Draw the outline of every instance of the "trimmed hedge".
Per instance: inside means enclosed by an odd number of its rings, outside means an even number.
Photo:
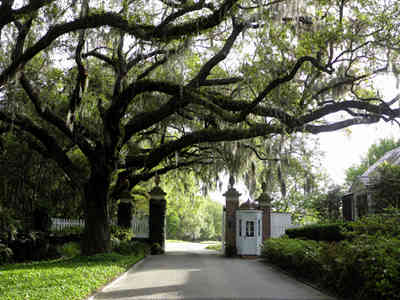
[[[343,223],[315,224],[305,226],[297,228],[286,229],[286,235],[290,238],[305,239],[319,241],[337,242],[344,240],[351,240],[361,235],[384,235],[390,237],[400,238],[400,210],[389,209],[384,212],[386,213],[365,216],[355,221]]]
[[[395,300],[400,298],[400,239],[381,236],[363,236],[352,241],[343,241],[336,243],[318,242],[311,240],[304,240],[284,238],[270,239],[264,242],[263,255],[268,261],[333,292],[343,297],[348,297],[355,300],[367,299],[371,300],[390,299]]]
[[[310,279],[318,278],[322,271],[319,261],[317,259],[320,253],[320,243],[312,240],[306,240],[290,239],[286,237],[280,238],[270,238],[263,243],[262,256],[270,262],[279,266],[293,273],[298,276]]]
[[[289,238],[306,239],[317,241],[330,241],[328,242],[337,241],[341,241],[347,238],[343,232],[343,228],[344,224],[342,223],[334,223],[332,224],[317,224],[302,226],[304,227],[286,229],[286,234]]]

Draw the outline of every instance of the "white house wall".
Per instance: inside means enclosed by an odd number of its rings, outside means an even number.
[[[287,213],[271,213],[271,237],[275,238],[284,235],[287,228],[291,228],[292,226],[291,214]]]

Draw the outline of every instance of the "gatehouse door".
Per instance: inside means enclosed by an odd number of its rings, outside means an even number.
[[[237,250],[239,255],[260,255],[261,250],[262,234],[262,228],[261,224],[262,218],[262,211],[254,210],[237,210]]]

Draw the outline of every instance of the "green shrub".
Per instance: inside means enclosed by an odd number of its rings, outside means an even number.
[[[22,227],[19,221],[14,217],[14,213],[11,209],[2,207],[0,203],[0,242],[8,243],[11,240],[15,239],[19,231],[21,231]]]
[[[286,229],[286,235],[290,238],[307,239],[317,241],[330,241],[328,242],[345,240],[346,236],[343,232],[344,228],[342,223],[334,223],[332,224],[316,224],[304,226],[303,227]]]
[[[150,252],[150,248],[148,244],[136,241],[120,241],[119,243],[114,245],[113,250],[114,251],[120,254],[125,255],[148,255]]]
[[[354,266],[359,270],[364,284],[359,294],[359,299],[400,299],[400,239],[394,238],[390,238],[383,236],[364,236],[355,241],[352,248],[355,258]]]
[[[118,253],[123,255],[127,255],[136,254],[137,252],[136,248],[134,243],[129,241],[120,241],[120,243],[113,248],[114,251]]]
[[[312,240],[308,240],[290,239],[286,237],[281,238],[272,238],[265,241],[262,250],[262,255],[269,261],[283,268],[294,272],[296,275],[310,279],[317,278],[321,272],[321,267],[318,261],[319,252],[321,247],[320,243]]]
[[[113,249],[119,246],[121,242],[120,240],[112,236],[111,237],[110,239],[111,243],[111,248]]]
[[[152,255],[154,255],[163,254],[164,252],[164,251],[159,243],[153,243],[151,246],[151,247],[150,251]]]
[[[111,228],[111,236],[112,238],[116,238],[121,241],[130,241],[133,237],[134,236],[133,232],[131,228],[123,228],[116,225],[112,225]]]
[[[9,263],[12,261],[13,251],[4,244],[1,244],[0,242],[0,265],[4,264]]]
[[[51,248],[47,233],[35,231],[30,231],[32,232],[18,233],[16,237],[8,243],[8,247],[13,251],[13,260],[18,262],[27,261],[34,261],[46,259],[53,258],[53,252]]]
[[[356,236],[361,234],[376,235],[382,235],[394,237],[400,237],[400,210],[386,210],[385,213],[372,215],[368,215],[361,218],[356,221],[350,222],[347,226],[350,231],[353,231]]]
[[[80,255],[81,251],[80,250],[80,246],[78,243],[74,242],[70,242],[61,246],[57,249],[60,254],[64,257],[72,257]]]
[[[367,299],[371,300],[378,299],[400,299],[400,240],[392,237],[363,235],[351,241],[343,241],[335,243],[319,242],[308,240],[291,239],[287,238],[271,239],[265,241],[262,254],[268,261],[335,292],[341,296],[356,300]]]

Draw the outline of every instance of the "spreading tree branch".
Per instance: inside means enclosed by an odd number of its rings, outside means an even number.
[[[142,181],[146,181],[157,175],[162,175],[167,173],[173,170],[180,169],[191,166],[200,164],[205,165],[207,164],[210,165],[214,162],[210,161],[205,161],[202,159],[195,159],[193,160],[186,161],[184,162],[180,162],[176,164],[171,164],[167,166],[154,170],[140,173],[141,174],[134,174],[130,176],[129,175],[129,180],[131,188],[133,187],[137,184]]]
[[[88,73],[83,63],[82,58],[82,54],[84,46],[85,40],[85,30],[81,29],[79,33],[78,42],[75,52],[75,60],[77,67],[78,72],[76,80],[75,87],[70,98],[69,105],[69,109],[67,123],[70,127],[72,132],[74,132],[75,114],[76,108],[80,105],[83,95],[85,91],[88,78]],[[81,18],[87,17],[89,10],[88,0],[83,0],[80,14]]]
[[[245,29],[245,25],[240,23],[237,25],[234,19],[232,21],[233,25],[233,29],[231,34],[228,38],[221,50],[216,53],[213,57],[204,64],[196,76],[196,77],[191,80],[188,86],[193,87],[199,87],[206,79],[210,73],[213,68],[226,58],[234,44],[235,41],[241,32]]]
[[[121,16],[115,13],[107,13],[93,14],[65,23],[52,26],[42,38],[24,52],[17,61],[12,62],[0,75],[0,86],[4,85],[15,73],[19,69],[23,67],[27,62],[40,52],[48,47],[55,40],[59,37],[67,33],[90,28],[97,28],[103,26],[109,26],[117,28],[142,40],[157,40],[168,41],[176,39],[183,36],[193,35],[214,27],[220,24],[227,16],[229,11],[238,0],[225,0],[218,9],[208,16],[202,16],[183,23],[171,26],[159,26],[131,24]]]
[[[30,1],[27,5],[15,10],[12,9],[12,6],[15,0],[3,0],[0,9],[0,33],[2,28],[6,25],[15,21],[22,17],[33,13],[42,7],[54,2],[54,0],[35,0]]]
[[[12,118],[4,112],[0,110],[0,120],[18,127],[25,132],[30,134],[40,141],[47,150],[47,154],[51,155],[51,157],[59,166],[74,182],[79,183],[81,182],[81,177],[79,173],[75,168],[72,162],[62,149],[58,144],[56,138],[48,134],[47,130],[44,129],[38,126],[32,121],[26,117],[18,114],[15,115],[15,118]]]
[[[63,119],[59,118],[56,114],[52,113],[49,109],[43,109],[40,103],[41,103],[40,96],[38,92],[32,85],[28,79],[26,78],[24,73],[21,73],[20,77],[20,81],[21,85],[28,96],[28,97],[34,106],[36,111],[41,118],[58,129],[68,138],[73,142],[78,144],[81,148],[83,152],[88,154],[92,153],[92,149],[91,145],[87,142],[86,137],[81,136],[77,139],[75,135],[79,135],[78,130],[73,134]]]

